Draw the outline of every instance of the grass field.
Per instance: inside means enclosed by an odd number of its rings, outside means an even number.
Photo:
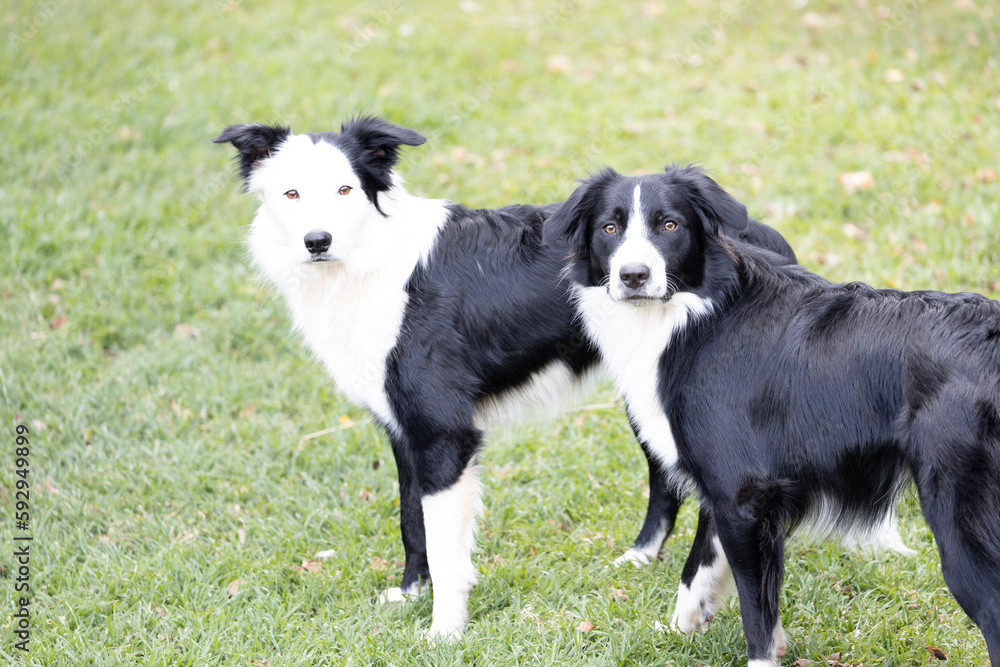
[[[484,453],[486,514],[476,559],[482,580],[471,596],[471,629],[457,645],[427,645],[431,601],[380,608],[376,595],[402,576],[395,469],[385,436],[336,392],[289,331],[283,305],[247,269],[241,241],[255,204],[239,194],[229,149],[210,142],[228,123],[283,122],[302,132],[332,129],[353,113],[376,112],[431,138],[399,167],[414,192],[483,207],[563,199],[586,172],[610,163],[625,173],[658,170],[665,162],[699,162],[758,217],[785,233],[804,264],[832,279],[911,289],[971,290],[999,298],[1000,11],[984,0],[877,2],[677,2],[603,3],[596,0],[324,3],[243,1],[47,1],[0,3],[0,122],[6,147],[0,165],[0,440],[0,656],[33,665],[745,665],[737,605],[719,615],[709,632],[689,642],[663,629],[695,525],[695,507],[687,504],[661,561],[645,569],[606,567],[633,539],[644,510],[645,465],[619,408],[589,407],[557,421],[498,433]],[[792,640],[784,664],[925,665],[936,645],[957,665],[986,665],[985,642],[946,590],[932,538],[911,498],[902,506],[904,537],[917,556],[862,555],[798,541],[790,548],[782,618]],[[28,655],[14,648],[15,536],[31,535],[31,641]],[[15,427],[30,428],[30,529],[15,528]],[[607,387],[592,397],[596,406],[615,400]],[[336,552],[320,564],[308,562],[322,549]]]

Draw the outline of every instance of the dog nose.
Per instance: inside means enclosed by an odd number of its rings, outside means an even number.
[[[651,273],[649,266],[642,264],[636,263],[622,266],[619,275],[620,280],[630,289],[635,289],[643,285],[650,279]]]
[[[304,240],[305,247],[310,253],[314,255],[323,253],[327,251],[332,243],[332,235],[324,231],[311,231],[305,235]]]

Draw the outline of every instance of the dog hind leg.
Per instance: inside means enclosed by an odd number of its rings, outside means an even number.
[[[679,583],[675,610],[671,620],[671,627],[688,636],[698,631],[705,631],[718,610],[735,590],[735,586],[730,567],[713,525],[711,512],[703,506],[700,511],[697,531]]]
[[[784,546],[789,514],[789,486],[787,482],[760,479],[745,482],[735,498],[713,503],[713,518],[720,541],[730,564],[740,600],[743,625],[747,641],[749,667],[778,667],[778,653],[783,651],[784,632],[781,627],[779,615],[779,597],[784,574]]]
[[[1000,471],[994,470],[990,480],[982,479],[986,461],[980,460],[979,473],[967,471],[954,486],[946,485],[932,490],[934,475],[928,475],[920,486],[921,502],[924,514],[937,542],[945,581],[958,603],[980,629],[985,639],[992,665],[1000,665],[1000,525]],[[935,482],[944,478],[939,475]]]
[[[910,425],[912,451],[920,453],[911,462],[923,512],[938,546],[944,578],[956,600],[983,633],[993,665],[1000,665],[1000,518],[1000,384],[977,387],[975,392],[965,383],[940,392],[933,409],[919,414]],[[969,393],[978,394],[977,400],[969,400]]]

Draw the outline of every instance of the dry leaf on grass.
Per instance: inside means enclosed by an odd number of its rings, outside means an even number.
[[[947,661],[947,655],[939,648],[935,646],[926,646],[926,648],[933,658],[942,661]]]
[[[227,596],[231,598],[235,596],[247,583],[245,579],[240,578],[233,581],[226,587]]]
[[[905,78],[905,74],[902,69],[896,68],[891,68],[885,72],[884,76],[884,80],[888,83],[898,83],[902,82]]]
[[[592,631],[594,629],[594,625],[589,621],[584,620],[580,622],[576,628],[578,632],[584,633]]]
[[[572,64],[570,57],[564,54],[555,54],[547,58],[546,63],[546,69],[552,73],[565,73],[571,68]]]
[[[858,171],[856,172],[846,172],[839,175],[838,181],[846,194],[852,194],[859,190],[870,190],[874,189],[875,185],[873,177],[871,173],[867,171]]]
[[[303,559],[301,566],[293,566],[294,570],[299,572],[318,573],[322,570],[322,561],[311,559]]]
[[[190,325],[185,323],[181,323],[176,325],[174,332],[176,336],[186,338],[197,338],[201,336],[201,331]]]

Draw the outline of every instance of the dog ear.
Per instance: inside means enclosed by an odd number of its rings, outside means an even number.
[[[690,166],[681,168],[669,166],[665,169],[668,174],[672,173],[681,181],[689,186],[691,203],[708,231],[713,234],[717,234],[722,226],[732,230],[739,231],[745,229],[748,223],[748,213],[746,207],[730,195],[698,167]]]
[[[568,242],[572,251],[577,257],[584,258],[589,255],[589,231],[594,214],[609,183],[621,176],[612,169],[608,168],[584,181],[544,224],[543,237],[546,243],[561,241]]]
[[[258,124],[231,125],[212,141],[216,143],[231,143],[239,151],[236,157],[240,165],[240,175],[246,182],[259,161],[270,156],[275,148],[291,134],[291,129],[283,127],[277,127]]]
[[[378,192],[388,190],[392,185],[392,169],[399,161],[399,149],[400,145],[417,146],[426,142],[425,138],[416,131],[402,127],[372,116],[360,116],[342,124],[341,137],[351,146],[348,155],[355,172],[361,181],[362,189],[381,214],[377,197]]]

